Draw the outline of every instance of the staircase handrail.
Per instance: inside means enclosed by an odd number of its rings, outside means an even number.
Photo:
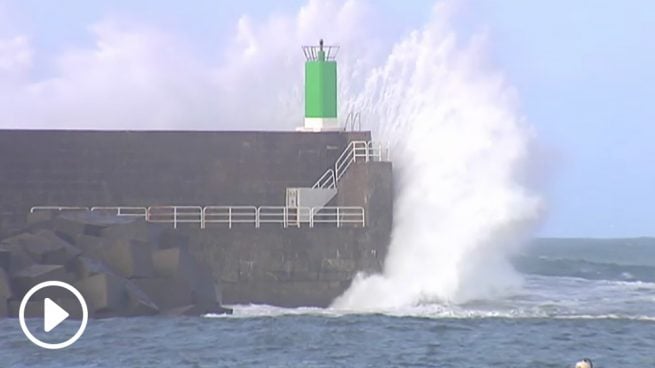
[[[315,183],[312,187],[312,189],[332,189],[336,188],[336,178],[333,169],[328,169]]]

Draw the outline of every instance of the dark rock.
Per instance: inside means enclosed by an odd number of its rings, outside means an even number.
[[[71,219],[65,217],[61,215],[52,220],[52,225],[53,229],[58,236],[70,243],[74,243],[77,236],[84,233],[85,228],[85,224],[79,221]]]
[[[35,261],[26,250],[22,242],[23,234],[20,235],[5,239],[0,244],[0,248],[6,252],[9,252],[9,262],[8,269],[6,268],[10,275],[13,275],[17,272],[36,263]]]
[[[8,250],[4,249],[0,249],[0,269],[4,270],[8,272],[10,267],[11,256],[11,252]]]
[[[13,295],[12,289],[9,280],[8,276],[4,270],[0,268],[0,318],[8,317],[8,301]]]
[[[84,228],[84,230],[83,234],[86,235],[94,236],[98,237],[102,235],[102,231],[107,227],[103,225],[90,224],[86,224]]]
[[[180,279],[190,288],[193,302],[194,303],[204,307],[213,307],[220,304],[220,292],[217,288],[212,276],[211,271],[207,266],[193,259],[193,256],[184,248],[172,248],[153,252],[153,263],[156,276],[161,278],[176,279]]]
[[[102,273],[111,273],[111,269],[104,263],[100,260],[92,258],[85,256],[80,256],[73,261],[72,269],[78,279],[82,279]]]
[[[31,288],[40,283],[47,281],[60,281],[68,283],[72,282],[72,277],[63,266],[57,265],[39,265],[35,264],[16,273],[12,278],[14,290],[15,294],[21,296],[25,294]]]
[[[24,316],[26,318],[43,318],[44,308],[44,304],[42,300],[38,301],[34,300],[27,302],[25,307]],[[12,299],[8,303],[8,313],[9,317],[13,318],[17,318],[19,315],[21,300]]]
[[[146,242],[150,242],[150,234],[148,225],[145,220],[135,219],[131,219],[131,221],[112,225],[101,230],[101,237],[108,239],[135,240]]]
[[[109,245],[110,241],[106,239],[99,237],[83,234],[79,234],[75,239],[74,245],[79,248],[83,255],[99,259],[103,258],[103,252]]]
[[[103,250],[103,260],[121,275],[128,278],[140,278],[153,276],[153,260],[150,247],[146,244],[129,240],[115,240],[112,244]]]
[[[193,300],[191,286],[186,282],[178,278],[148,278],[146,279],[137,279],[133,280],[138,287],[153,300],[160,310],[167,310],[178,307],[192,304]]]
[[[52,220],[54,217],[54,211],[47,211],[43,210],[45,211],[37,211],[32,213],[28,213],[27,218],[27,224],[33,225],[35,224],[39,224]]]
[[[156,303],[141,289],[136,285],[134,281],[128,280],[126,284],[126,288],[128,296],[128,305],[127,314],[130,316],[146,316],[158,314],[160,310]]]
[[[174,277],[183,272],[190,270],[191,266],[191,257],[188,253],[183,251],[179,248],[173,248],[169,249],[154,251],[152,255],[154,272],[157,277]]]
[[[44,264],[66,265],[80,254],[80,250],[76,248],[56,235],[52,230],[43,229],[32,235],[28,233],[24,242],[25,249],[32,257],[36,262]]]
[[[0,297],[0,318],[5,318],[9,316],[8,300],[7,302],[7,300]]]
[[[159,249],[182,248],[188,248],[189,243],[190,239],[188,234],[182,233],[174,229],[164,229],[159,236],[158,247]]]
[[[93,310],[97,316],[112,316],[119,315],[126,309],[127,295],[124,284],[120,278],[110,274],[102,273],[85,278],[79,281],[75,285],[76,287],[84,297],[90,310]]]
[[[0,302],[5,301],[13,296],[13,293],[9,277],[5,271],[1,269],[0,270]]]

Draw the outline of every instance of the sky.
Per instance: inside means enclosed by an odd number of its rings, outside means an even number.
[[[206,128],[227,109],[237,115],[244,110],[243,127],[258,128],[252,121],[267,121],[266,111],[289,101],[264,98],[257,100],[262,112],[250,112],[244,101],[257,98],[229,89],[234,83],[255,88],[262,78],[283,86],[284,78],[273,75],[248,75],[244,71],[259,65],[279,63],[281,70],[297,69],[297,42],[303,42],[306,37],[290,38],[289,47],[265,46],[267,37],[282,37],[289,31],[281,16],[298,11],[307,1],[168,1],[0,0],[0,108],[11,113],[0,113],[2,127],[19,127],[29,118],[65,128],[68,121],[95,118],[103,128],[132,107],[140,106],[119,128],[149,129],[181,127],[170,121],[188,120]],[[544,236],[626,237],[655,235],[655,164],[655,103],[655,50],[651,36],[655,34],[655,1],[523,1],[461,0],[455,28],[463,37],[480,31],[486,35],[489,65],[502,72],[517,91],[521,113],[534,129],[539,152],[548,159],[536,160],[545,173],[537,185],[548,203],[548,214],[538,234]],[[419,0],[409,2],[384,0],[357,2],[371,24],[339,14],[330,33],[336,38],[361,31],[362,37],[350,36],[346,46],[373,50],[424,24],[435,1]],[[28,95],[50,100],[41,114],[15,91],[28,83]],[[123,67],[132,63],[131,58],[139,58],[147,66],[123,76],[133,84],[120,84]],[[236,47],[247,55],[249,44],[265,49],[254,60],[229,53]],[[90,81],[112,84],[111,90],[100,93],[89,86]],[[302,112],[292,105],[281,114],[285,119]],[[214,108],[206,108],[217,96],[232,96]],[[149,99],[129,98],[128,87]],[[216,93],[207,80],[217,81],[224,89]],[[283,87],[296,94],[300,86]],[[86,91],[82,102],[74,92]],[[321,32],[308,32],[307,37],[313,39]],[[382,42],[361,45],[371,38]],[[109,107],[100,100],[114,99]]]

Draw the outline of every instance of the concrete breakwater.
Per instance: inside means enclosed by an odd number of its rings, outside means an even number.
[[[289,208],[287,188],[309,187],[339,159],[352,141],[370,141],[370,132],[166,132],[40,131],[0,130],[0,244],[0,263],[5,287],[0,295],[0,309],[13,316],[15,302],[28,284],[39,279],[63,278],[91,291],[90,298],[97,299],[96,316],[220,312],[222,304],[262,303],[283,306],[326,306],[347,288],[357,272],[380,272],[387,251],[393,219],[393,183],[391,162],[376,160],[354,160],[339,178],[336,193],[325,206],[358,207],[363,215],[361,223],[345,226],[333,223],[308,224],[305,220],[290,224],[265,223],[209,224],[204,228],[197,223],[151,223],[147,217],[123,217],[82,211],[29,213],[34,206],[221,206],[275,206]],[[167,287],[180,291],[163,296],[158,292]]]
[[[62,215],[43,221],[37,221],[18,234],[4,239],[0,243],[0,317],[17,317],[20,303],[26,292],[34,286],[45,281],[63,281],[76,287],[86,299],[91,317],[139,316],[160,314],[177,315],[198,315],[208,313],[225,313],[230,311],[221,306],[220,290],[213,281],[210,268],[204,261],[195,259],[184,244],[174,244],[161,238],[161,234],[143,222],[83,212]],[[78,317],[81,311],[72,294],[59,292],[50,296],[47,290],[37,293],[26,306],[26,317],[42,317],[43,299],[48,297],[72,310],[72,315]]]

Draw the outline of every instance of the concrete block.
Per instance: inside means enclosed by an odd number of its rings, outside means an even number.
[[[33,213],[28,213],[27,218],[27,223],[31,225],[36,224],[43,223],[51,220],[54,216],[54,212],[52,211],[37,211]]]
[[[98,259],[102,258],[104,249],[108,247],[110,242],[109,240],[100,237],[83,234],[79,234],[75,239],[74,245],[81,251],[83,255],[94,258]]]
[[[9,277],[7,273],[4,270],[0,269],[0,304],[3,300],[5,301],[13,296],[13,292]]]
[[[9,315],[8,300],[1,297],[0,298],[0,319],[8,317]]]
[[[11,253],[9,250],[4,249],[0,249],[0,269],[1,269],[8,272],[10,267]]]
[[[148,228],[148,224],[144,220],[136,219],[132,221],[125,223],[111,225],[101,230],[101,237],[108,239],[136,240],[146,242],[150,242],[150,233]]]
[[[184,248],[188,247],[190,239],[188,234],[183,233],[174,229],[164,229],[159,236],[158,245],[158,249]]]
[[[26,305],[24,314],[25,318],[43,318],[44,306],[43,301],[30,300]],[[7,306],[8,312],[8,316],[12,318],[18,318],[19,314],[21,300],[12,299],[8,301]]]
[[[44,264],[66,265],[81,253],[81,251],[67,242],[57,236],[52,230],[42,229],[35,234],[26,234],[23,241],[25,249],[32,257],[36,262]]]
[[[204,308],[219,305],[221,300],[220,295],[220,291],[215,283],[210,269],[203,264],[196,261],[186,248],[170,248],[153,252],[153,264],[156,276],[160,278],[171,279],[180,279],[190,289],[193,303]]]
[[[9,261],[8,268],[6,268],[10,275],[13,275],[19,271],[36,263],[35,261],[31,256],[24,248],[21,242],[19,237],[11,237],[13,238],[4,239],[2,243],[0,243],[0,249],[4,250],[5,252],[9,252]]]
[[[82,279],[102,273],[111,273],[111,269],[104,263],[100,260],[92,258],[85,256],[81,256],[74,260],[72,266],[72,270],[78,279]]]
[[[221,306],[222,301],[222,297],[220,292],[215,290],[203,289],[194,289],[192,293],[192,301],[200,307],[202,307],[208,310],[213,310]]]
[[[160,310],[156,303],[141,289],[136,284],[133,280],[127,280],[126,287],[128,298],[127,316],[149,316],[158,314]]]
[[[188,305],[193,303],[192,292],[190,285],[183,280],[175,278],[149,278],[145,279],[137,279],[133,280],[138,287],[163,311],[182,306]]]
[[[168,277],[170,278],[187,273],[193,272],[194,264],[192,257],[186,249],[180,247],[168,249],[160,250],[153,252],[152,256],[154,272],[157,277]]]
[[[108,226],[105,225],[91,224],[87,223],[85,225],[83,234],[92,236],[96,236],[98,237],[102,235],[102,231]]]
[[[69,283],[72,281],[72,277],[62,265],[39,265],[35,264],[16,273],[12,278],[12,282],[15,295],[20,296],[24,295],[29,289],[42,282],[55,280]]]
[[[190,282],[193,293],[193,299],[194,303],[200,306],[210,308],[214,308],[222,303],[220,285],[216,283],[209,269],[198,263],[194,277],[194,278],[187,280]]]
[[[85,229],[85,224],[82,222],[60,216],[59,216],[52,220],[52,226],[55,233],[60,237],[70,243],[74,243],[74,242],[78,235],[83,234]]]
[[[86,299],[89,309],[94,311],[97,315],[102,316],[115,315],[120,313],[126,309],[127,295],[123,281],[119,278],[110,274],[104,273],[88,277],[79,281],[74,285]]]
[[[150,247],[142,243],[134,242],[130,240],[115,240],[111,245],[103,250],[103,258],[107,264],[122,276],[129,278],[140,278],[153,276],[153,260]]]

